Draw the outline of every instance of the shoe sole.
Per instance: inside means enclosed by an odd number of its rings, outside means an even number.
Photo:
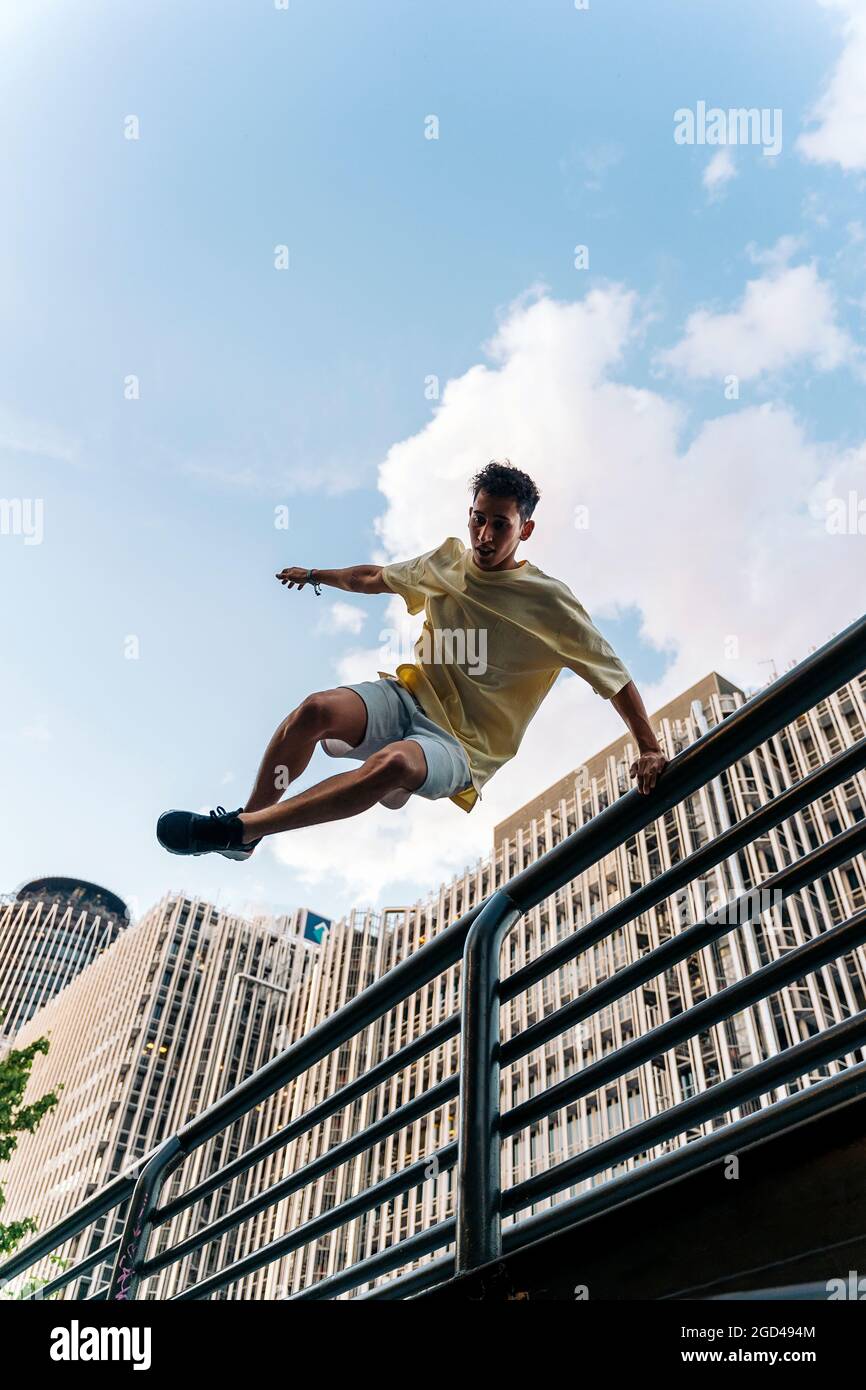
[[[207,854],[215,853],[230,859],[243,861],[252,857],[253,850],[245,851],[234,849],[211,849],[203,851],[188,851],[172,849],[158,841],[163,849],[170,853],[183,857],[202,857]]]

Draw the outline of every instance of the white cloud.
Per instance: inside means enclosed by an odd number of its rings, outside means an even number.
[[[413,798],[404,810],[394,812],[378,806],[358,816],[323,825],[293,830],[268,842],[279,862],[291,868],[301,884],[321,901],[321,889],[328,888],[327,913],[343,913],[352,907],[379,906],[395,901],[394,891],[398,883],[403,888],[395,902],[402,902],[407,890],[412,901],[426,897],[430,890],[489,848],[489,829],[469,836],[479,843],[474,855],[470,852],[464,824],[467,814],[449,802],[436,803]],[[330,774],[350,770],[350,763],[331,759]]]
[[[746,252],[752,263],[767,266],[778,270],[789,264],[794,254],[803,248],[806,238],[801,235],[784,234],[770,247],[761,249],[755,242],[749,242],[746,247]]]
[[[330,604],[326,612],[317,626],[318,631],[328,633],[348,632],[355,635],[359,634],[367,618],[367,613],[359,606],[338,601]]]
[[[835,163],[846,171],[866,170],[866,43],[866,3],[862,0],[819,0],[825,8],[839,12],[844,16],[842,52],[822,94],[807,118],[817,128],[801,133],[796,146],[807,159],[820,163]]]
[[[376,670],[381,669],[393,673],[393,654],[386,644],[386,632],[398,630],[404,635],[404,645],[408,645],[410,651],[421,628],[422,617],[409,618],[401,599],[396,596],[388,601],[387,608],[389,628],[381,631],[379,636],[382,640],[382,646],[362,649],[353,649],[343,653],[336,663],[337,680],[341,684],[354,684],[364,680],[376,679]],[[406,659],[412,659],[410,654]]]
[[[464,537],[469,504],[467,478],[490,458],[506,455],[535,478],[542,492],[535,534],[520,552],[542,569],[567,581],[606,635],[611,616],[634,608],[640,615],[642,641],[667,655],[661,679],[637,681],[650,712],[715,668],[744,687],[764,683],[768,657],[782,670],[859,615],[864,538],[830,535],[821,519],[825,495],[844,495],[864,457],[813,444],[800,420],[786,406],[735,407],[704,423],[685,448],[680,442],[686,414],[674,400],[611,378],[643,328],[637,296],[614,284],[569,304],[545,297],[513,306],[489,345],[488,359],[448,383],[435,416],[416,435],[392,446],[378,478],[386,506],[377,524],[385,553],[392,558],[422,553],[450,533]],[[482,800],[468,816],[448,801],[430,803],[414,797],[399,813],[376,808],[362,816],[273,838],[271,850],[313,889],[328,888],[329,909],[402,901],[409,882],[422,894],[489,851],[494,825],[625,731],[617,712],[578,678],[563,674],[535,716],[517,756],[488,783]],[[374,679],[380,658],[374,648],[347,653],[339,668],[341,682]],[[316,753],[318,778],[353,766]],[[407,620],[401,600],[390,602],[387,622],[408,621],[417,633],[421,618]],[[589,506],[590,528],[576,531],[571,520],[578,504]],[[619,649],[627,665],[640,665],[638,652]],[[729,657],[731,638],[738,642],[738,658]]]
[[[712,157],[704,170],[702,182],[711,199],[716,199],[720,197],[724,187],[737,173],[736,166],[730,148],[726,147],[721,149]]]
[[[693,378],[723,378],[731,374],[744,381],[806,361],[825,372],[845,364],[858,366],[862,354],[836,320],[836,307],[832,288],[819,277],[815,263],[791,266],[777,264],[792,248],[783,240],[776,249],[776,262],[766,275],[748,282],[741,300],[733,311],[715,313],[708,309],[698,309],[688,317],[683,337],[674,347],[658,354],[657,362]]]

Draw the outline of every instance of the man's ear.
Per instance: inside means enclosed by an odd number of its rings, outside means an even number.
[[[526,521],[521,529],[521,540],[527,540],[531,535],[534,529],[535,524],[534,520],[530,519]]]

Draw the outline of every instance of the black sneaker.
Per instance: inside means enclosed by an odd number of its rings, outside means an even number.
[[[247,860],[260,842],[260,838],[247,844],[242,843],[243,826],[238,818],[243,808],[228,813],[221,805],[207,816],[192,812],[173,810],[163,813],[158,819],[156,831],[158,841],[169,852],[184,855],[200,855],[215,851],[228,859]]]

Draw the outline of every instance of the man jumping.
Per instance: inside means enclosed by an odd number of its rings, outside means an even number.
[[[577,673],[618,711],[633,735],[640,754],[629,770],[642,794],[650,793],[667,761],[652,730],[643,702],[629,673],[566,584],[542,572],[528,560],[514,560],[518,545],[534,532],[532,515],[541,494],[528,475],[506,463],[491,462],[472,479],[468,549],[454,536],[417,558],[384,566],[361,565],[339,570],[284,569],[276,577],[286,588],[323,585],[358,594],[397,593],[411,614],[426,612],[413,663],[398,664],[396,675],[379,671],[379,679],[312,693],[280,724],[270,740],[246,806],[230,813],[219,807],[208,816],[174,809],[160,816],[156,831],[161,846],[174,853],[192,855],[215,852],[234,859],[248,859],[263,836],[358,815],[378,803],[397,810],[414,794],[432,800],[447,798],[469,813],[494,772],[516,755],[527,726],[564,666]],[[330,777],[284,800],[282,794],[305,770],[318,743],[329,756],[356,758],[362,766]]]

